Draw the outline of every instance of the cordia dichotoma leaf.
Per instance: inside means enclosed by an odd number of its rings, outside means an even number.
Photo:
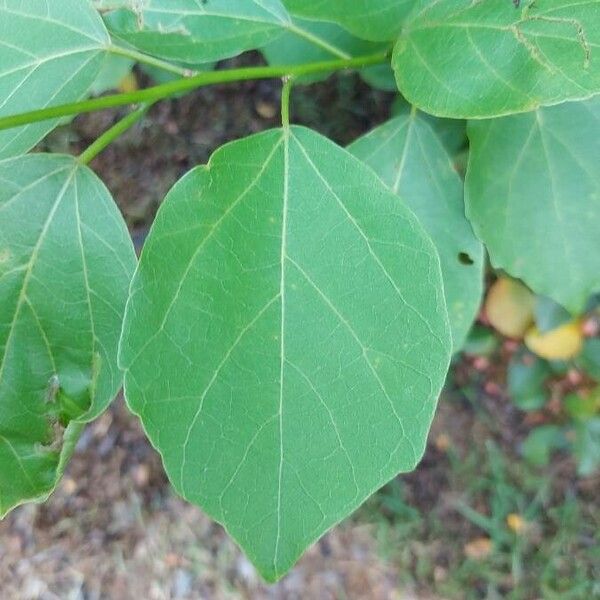
[[[451,157],[431,124],[430,117],[413,110],[395,118],[375,129],[350,145],[349,151],[372,167],[386,185],[396,193],[416,215],[433,240],[440,256],[447,305],[453,340],[454,351],[460,350],[479,308],[483,292],[483,273],[484,255],[482,247],[465,216],[463,182],[454,168]]]
[[[384,44],[366,41],[356,37],[336,23],[304,19],[291,14],[291,20],[287,25],[285,31],[273,41],[262,48],[262,53],[270,65],[292,65],[329,60],[336,58],[349,58],[385,50]],[[389,91],[397,89],[390,63],[360,69],[360,74],[371,86]],[[331,73],[322,73],[297,78],[295,83],[311,83],[326,79]]]
[[[88,0],[0,0],[0,117],[78,100],[87,93],[101,69],[110,40],[101,18]],[[49,120],[0,132],[0,159],[25,153],[57,125],[58,120]]]
[[[94,174],[71,157],[40,154],[0,160],[0,517],[22,502],[45,498],[54,488],[83,425],[100,414],[116,394],[122,379],[117,364],[117,348],[129,284],[135,265],[133,247],[125,225],[107,190]]]
[[[576,315],[583,310],[590,295],[600,289],[600,97],[586,101],[566,103],[525,114],[468,123],[468,130],[471,146],[466,185],[466,210],[477,235],[486,244],[493,265],[524,281],[535,292],[551,298]]]
[[[410,210],[362,162],[313,131],[299,127],[272,130],[227,145],[215,153],[207,166],[194,169],[173,188],[160,210],[145,247],[131,289],[121,343],[120,363],[125,372],[125,394],[130,409],[140,416],[148,436],[161,453],[169,478],[178,492],[223,524],[268,581],[282,577],[307,547],[397,473],[412,470],[422,456],[434,409],[448,368],[451,344],[438,255],[431,241]]]
[[[568,100],[585,99],[600,91],[600,2],[596,0],[522,0],[518,5],[508,0],[477,1],[469,0],[419,0],[405,24],[394,51],[393,64],[399,89],[408,100],[423,110],[436,115],[457,118],[484,118],[529,111]]]
[[[290,22],[290,17],[279,0],[212,0],[205,2],[198,0],[147,0],[142,3],[129,0],[123,3],[126,7],[107,12],[104,16],[108,28],[113,35],[145,52],[167,59],[190,64],[204,63],[234,56],[244,51],[260,47],[276,38]]]
[[[401,29],[403,20],[413,7],[415,0],[314,0],[282,0],[286,7],[295,14],[302,17],[329,21],[338,23],[360,38],[375,41],[390,41],[396,38]]]
[[[334,58],[347,58],[376,52],[381,49],[381,45],[359,39],[335,23],[320,21],[313,21],[292,16],[292,20],[284,33],[262,48],[262,53],[270,65],[291,65],[330,60]],[[329,75],[328,73],[300,77],[300,82],[309,83],[326,79]]]

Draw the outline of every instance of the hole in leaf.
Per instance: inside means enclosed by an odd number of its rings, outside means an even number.
[[[474,261],[467,252],[460,252],[458,255],[458,259],[461,264],[466,265],[474,265]]]

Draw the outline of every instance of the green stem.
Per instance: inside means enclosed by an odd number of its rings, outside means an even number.
[[[293,83],[293,77],[285,77],[284,80],[281,97],[281,116],[282,124],[284,128],[289,128],[290,122],[290,96]]]
[[[150,108],[151,104],[147,103],[136,110],[130,113],[105,132],[90,145],[78,158],[79,162],[83,164],[87,164],[92,160],[110,144],[142,118]]]
[[[348,69],[358,69],[369,66],[385,63],[389,58],[387,53],[378,53],[373,55],[288,66],[261,66],[199,73],[194,76],[132,92],[106,96],[58,106],[50,107],[25,113],[0,118],[0,130],[8,129],[36,122],[131,104],[142,103],[151,103],[205,86],[230,82],[278,78],[288,76],[300,77],[299,76],[338,71]]]

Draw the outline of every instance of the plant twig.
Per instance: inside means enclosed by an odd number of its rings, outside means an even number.
[[[384,63],[389,59],[387,52],[346,59],[341,59],[289,66],[260,66],[198,73],[194,76],[132,92],[110,95],[68,104],[60,105],[0,118],[0,131],[37,122],[131,104],[144,103],[153,103],[159,100],[194,90],[201,87],[221,83],[278,78],[288,76],[296,77],[319,73],[361,68]]]

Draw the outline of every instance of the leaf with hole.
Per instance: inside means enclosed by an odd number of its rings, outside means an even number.
[[[438,254],[413,214],[358,159],[311,130],[297,127],[268,131],[218,149],[207,166],[194,169],[169,193],[149,236],[131,288],[119,358],[125,371],[125,396],[132,411],[140,416],[150,440],[161,452],[168,475],[178,492],[225,526],[268,580],[280,578],[312,543],[398,473],[412,470],[423,454],[432,417],[448,366],[451,347]]]
[[[394,50],[393,63],[399,88],[405,97],[424,111],[440,116],[459,118],[491,117],[532,110],[568,100],[585,99],[600,91],[600,3],[596,0],[542,0],[522,2],[517,8],[510,0],[483,1],[461,0],[419,0],[407,20]]]
[[[526,114],[483,121],[471,121],[468,126],[471,149],[466,184],[467,215],[473,224],[476,233],[487,247],[493,265],[524,281],[534,292],[550,297],[576,315],[583,311],[590,295],[600,289],[600,98],[596,98],[583,102],[567,103]]]
[[[101,18],[88,1],[76,0],[54,0],[50,1],[30,0],[1,0],[0,5],[0,117],[79,100],[87,93],[101,69],[110,40]],[[0,159],[22,154],[30,149],[58,124],[58,120],[50,120],[0,132]]]
[[[483,247],[475,237],[470,224],[464,215],[463,182],[453,167],[451,157],[442,143],[437,132],[430,124],[429,118],[417,112],[413,113],[406,112],[372,131],[352,144],[348,150],[373,168],[383,181],[417,216],[434,241],[440,256],[447,304],[455,351],[461,348],[478,311],[483,293]]]
[[[100,414],[115,395],[121,383],[121,375],[116,363],[117,348],[129,283],[135,266],[135,255],[126,227],[107,190],[92,172],[69,156],[37,154],[0,161],[0,347],[0,516],[24,501],[42,499],[52,491],[83,425]]]

